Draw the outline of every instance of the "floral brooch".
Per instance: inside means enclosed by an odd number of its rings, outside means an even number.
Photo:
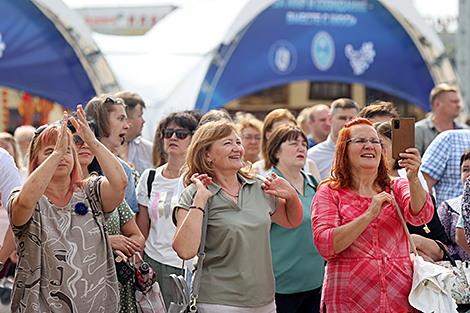
[[[87,213],[88,209],[88,207],[84,204],[86,203],[78,202],[75,206],[75,212],[80,215],[85,215]]]

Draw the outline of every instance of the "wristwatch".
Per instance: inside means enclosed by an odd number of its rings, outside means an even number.
[[[0,261],[0,271],[3,270],[4,266],[3,262]]]

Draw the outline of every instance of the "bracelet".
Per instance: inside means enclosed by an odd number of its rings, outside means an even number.
[[[205,214],[205,210],[202,208],[198,206],[192,205],[191,204],[190,209],[197,209],[201,210],[203,214]]]

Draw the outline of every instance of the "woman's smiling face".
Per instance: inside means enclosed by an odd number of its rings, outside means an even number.
[[[382,144],[372,144],[369,140],[364,143],[357,143],[352,141],[348,143],[348,151],[347,153],[349,160],[351,168],[351,172],[355,171],[359,171],[363,169],[369,169],[374,168],[378,169],[380,163],[382,151]],[[369,139],[374,138],[378,139],[378,136],[375,130],[372,126],[362,124],[362,125],[353,126],[350,131],[351,139],[356,138],[364,138]]]
[[[240,170],[243,166],[243,157],[245,152],[243,146],[239,137],[234,130],[230,135],[221,139],[215,141],[209,151],[207,151],[206,156],[208,162],[212,167],[216,171],[221,171],[232,170],[236,171]]]

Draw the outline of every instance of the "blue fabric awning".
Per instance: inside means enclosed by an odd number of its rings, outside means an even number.
[[[95,90],[83,66],[73,49],[58,30],[52,21],[48,19],[34,3],[28,0],[0,0],[0,85],[28,92],[59,103],[74,110],[78,103],[84,103],[95,95]]]
[[[389,10],[376,0],[352,1],[287,1],[279,0],[265,10],[243,29],[230,45],[221,45],[207,72],[195,107],[203,112],[220,107],[232,100],[264,89],[302,80],[328,82],[358,83],[402,98],[421,107],[426,111],[430,111],[429,93],[435,84],[428,67],[411,37]]]

